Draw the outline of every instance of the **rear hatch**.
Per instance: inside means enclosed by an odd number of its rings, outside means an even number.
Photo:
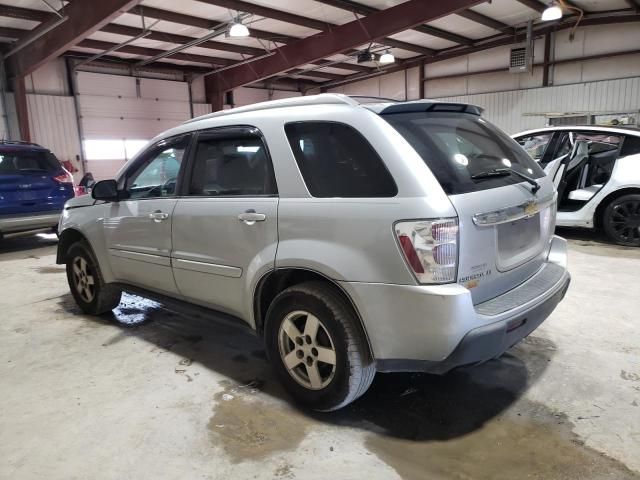
[[[470,289],[475,304],[495,297],[515,287],[533,275],[544,264],[555,222],[555,192],[552,183],[546,179],[542,170],[521,148],[518,144],[496,127],[480,117],[478,108],[458,104],[426,103],[421,111],[383,110],[382,115],[417,151],[436,177],[458,213],[459,235],[457,282]]]
[[[74,196],[72,177],[60,164],[52,153],[44,149],[22,147],[8,148],[0,148],[0,215],[15,215],[61,211],[66,201]]]

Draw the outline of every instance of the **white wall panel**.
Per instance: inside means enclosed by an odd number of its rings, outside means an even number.
[[[188,85],[184,82],[110,75],[79,71],[77,80],[83,139],[150,139],[165,130],[173,127],[189,119],[191,115],[189,106]]]
[[[267,90],[263,89],[249,88],[241,87],[234,90],[234,102],[235,106],[242,106],[265,101],[269,99]]]
[[[401,71],[382,76],[378,78],[379,84],[379,97],[390,98],[398,100],[405,100],[406,91],[405,78],[405,71]]]
[[[113,97],[118,97],[118,96],[135,98],[137,96],[136,79],[133,77],[117,75],[111,75],[89,72],[78,72],[76,77],[77,81],[77,87],[79,95],[99,95]]]
[[[140,81],[140,95],[142,98],[149,99],[166,100],[178,102],[188,102],[189,100],[188,86],[186,82],[179,82],[155,79],[141,78]]]
[[[292,91],[274,90],[271,97],[273,101],[274,100],[289,98],[298,97],[303,95],[300,92]]]
[[[46,147],[52,151],[61,162],[70,162],[72,172],[77,181],[82,175],[82,166],[80,161],[81,151],[78,132],[75,104],[73,97],[67,96],[41,95],[27,94],[29,118],[29,125],[32,141]]]
[[[421,67],[417,67],[407,70],[407,100],[414,100],[420,97],[420,88],[419,84],[420,82],[419,75],[420,75],[419,68]]]
[[[199,77],[193,80],[191,87],[192,91],[192,101],[195,103],[206,103],[206,98],[204,82],[204,77]]]
[[[548,114],[591,113],[616,113],[640,111],[640,77],[576,84],[533,89],[471,95],[449,96],[438,98],[440,100],[475,104],[484,108],[486,117],[509,133],[514,133],[527,129],[545,126]]]
[[[46,63],[34,72],[26,77],[25,82],[27,93],[34,93],[48,95],[69,95],[66,64],[64,58],[59,58]]]
[[[193,111],[194,117],[196,117],[204,115],[211,113],[212,109],[210,104],[204,103],[194,103],[193,106]]]

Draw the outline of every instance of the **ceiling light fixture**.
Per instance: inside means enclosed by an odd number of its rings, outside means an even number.
[[[548,7],[544,10],[541,16],[541,21],[550,21],[557,20],[563,17],[562,10],[559,5],[554,2]]]
[[[239,20],[241,19],[236,19],[232,24],[229,30],[229,37],[246,37],[250,35],[248,28]]]
[[[387,49],[380,57],[379,62],[382,64],[388,64],[393,63],[395,62],[395,58],[393,54],[391,53],[389,49]]]

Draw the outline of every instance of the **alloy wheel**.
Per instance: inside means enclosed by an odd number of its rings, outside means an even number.
[[[619,203],[613,206],[609,220],[610,227],[614,234],[622,243],[633,244],[640,243],[640,200],[631,200],[631,199]]]
[[[278,334],[278,339],[280,354],[285,367],[295,381],[306,388],[312,390],[320,390],[328,385],[334,377],[336,369],[336,352],[332,338],[323,323],[315,316],[308,312],[300,310],[289,313],[281,323]]]
[[[74,259],[72,263],[74,284],[77,292],[85,302],[90,303],[92,302],[95,296],[95,280],[92,271],[87,262],[83,257],[79,256]]]

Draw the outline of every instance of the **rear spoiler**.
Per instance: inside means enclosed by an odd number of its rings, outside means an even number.
[[[474,105],[460,103],[430,102],[419,101],[417,102],[408,102],[393,104],[384,108],[377,113],[380,115],[385,115],[403,113],[436,112],[451,112],[468,113],[480,116],[484,110],[482,108]]]

